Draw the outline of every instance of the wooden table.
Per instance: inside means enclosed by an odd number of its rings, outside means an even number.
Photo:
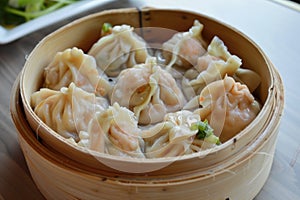
[[[9,109],[11,88],[26,59],[26,57],[40,40],[45,36],[58,28],[74,19],[91,13],[113,8],[136,7],[141,7],[145,6],[178,8],[191,10],[203,13],[218,19],[235,27],[242,31],[257,43],[265,52],[278,69],[283,79],[285,86],[285,109],[280,128],[274,160],[270,175],[264,187],[255,199],[260,200],[279,200],[286,199],[295,200],[300,199],[300,108],[300,32],[300,12],[274,2],[266,0],[229,0],[225,1],[221,0],[151,0],[147,1],[135,0],[127,1],[107,1],[102,5],[84,13],[79,14],[72,18],[60,22],[56,24],[35,32],[9,44],[4,45],[0,45],[0,165],[0,199],[43,199],[43,197],[36,187],[32,180],[18,142],[17,134],[13,124],[11,121]]]

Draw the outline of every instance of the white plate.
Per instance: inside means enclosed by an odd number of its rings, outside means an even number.
[[[109,1],[110,0],[81,0],[81,1],[68,5],[48,14],[37,18],[17,26],[12,29],[7,29],[1,26],[0,27],[0,44],[5,44],[11,42],[28,34],[42,28],[55,23],[59,21],[75,15],[81,12],[83,12],[93,8],[96,6],[103,4]]]

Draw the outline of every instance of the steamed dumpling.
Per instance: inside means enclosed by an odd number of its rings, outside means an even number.
[[[145,41],[135,33],[133,32],[134,28],[127,25],[123,25],[119,26],[113,26],[111,34],[101,37],[92,47],[87,54],[94,56],[96,60],[98,66],[109,76],[117,76],[120,72],[122,70],[126,68],[132,67],[136,64],[143,63],[145,62],[148,55],[147,49],[147,45]]]
[[[105,75],[99,71],[98,73],[97,66],[95,60],[92,56],[86,54],[80,49],[74,47],[71,49],[67,49],[62,52],[58,52],[55,56],[52,62],[45,68],[44,75],[45,79],[44,83],[44,87],[55,90],[59,90],[63,87],[68,87],[72,81],[76,86],[81,88],[86,91],[94,93],[99,96],[104,96],[109,92],[111,87],[107,80]]]
[[[227,48],[221,39],[216,36],[212,39],[212,40],[207,49],[207,53],[197,58],[197,61],[193,68],[187,70],[184,77],[190,80],[196,78],[198,74],[206,70],[207,70],[211,63],[222,60],[226,62],[231,56],[231,55]]]
[[[195,67],[198,73],[194,72],[186,72],[186,73],[182,80],[182,84],[183,90],[187,99],[190,100],[194,97],[200,94],[202,90],[206,85],[215,81],[223,79],[227,75],[234,75],[237,70],[242,64],[241,59],[234,55],[232,55],[228,52],[227,48],[224,44],[218,37],[214,37],[210,44],[208,48],[208,54],[203,57],[198,58],[198,66]],[[191,75],[198,74],[196,77]]]
[[[186,101],[180,89],[177,85],[173,77],[165,70],[156,64],[156,58],[148,58],[145,64],[137,65],[135,67],[123,70],[120,74],[114,87],[111,97],[111,104],[118,102],[122,106],[126,107],[133,111],[139,122],[139,124],[143,124],[156,123],[162,121],[165,114],[181,110]]]
[[[178,156],[191,153],[193,151],[191,148],[194,138],[198,131],[196,130],[191,130],[192,124],[197,123],[200,119],[199,115],[193,113],[189,111],[184,110],[174,113],[170,113],[165,116],[163,122],[157,124],[146,130],[143,130],[142,135],[145,141],[145,154],[147,158],[169,157]]]
[[[246,69],[239,67],[235,72],[234,74],[228,74],[233,76],[235,80],[242,83],[247,85],[251,93],[258,87],[261,81],[261,79],[259,75],[255,72],[249,69]],[[231,57],[231,55],[228,50],[226,46],[224,44],[218,37],[214,37],[214,38],[208,48],[208,54],[214,57],[220,58],[225,61]],[[199,59],[198,62],[199,64]]]
[[[97,113],[95,117],[90,121],[87,131],[84,131],[79,135],[80,139],[78,143],[79,146],[83,146],[95,151],[103,153],[107,153],[113,155],[121,156],[138,157],[144,157],[143,151],[144,149],[144,142],[140,136],[141,132],[137,125],[137,121],[134,115],[131,111],[124,107],[120,107],[118,103],[115,103],[103,112]]]
[[[38,117],[52,129],[62,136],[66,138],[72,138],[76,141],[80,140],[78,134],[82,131],[86,131],[90,120],[94,117],[95,113],[104,111],[108,106],[107,100],[102,97],[98,97],[93,93],[89,93],[85,91],[80,88],[76,87],[72,82],[68,88],[64,87],[57,91],[43,88],[36,92],[32,94],[31,99],[31,105]]]
[[[185,68],[189,68],[195,65],[197,62],[198,57],[199,57],[206,53],[206,43],[202,37],[203,25],[197,20],[195,20],[193,25],[188,32],[181,32],[177,33],[169,40],[164,43],[162,47],[164,57],[167,62],[167,70],[175,65]]]
[[[223,80],[219,80],[209,84],[202,91],[199,97],[199,103],[202,107],[194,112],[199,114],[202,120],[207,119],[217,135],[221,134],[220,137],[221,141],[225,141],[231,138],[246,127],[257,115],[260,110],[260,104],[258,103],[250,92],[247,86],[236,81],[231,77],[226,76]]]
[[[151,43],[151,51],[160,59],[158,64],[156,58],[149,55],[147,43],[134,32],[134,28],[128,25],[117,25],[112,27],[107,24],[103,27],[101,38],[92,46],[87,54],[75,47],[58,53],[44,71],[44,87],[31,96],[31,105],[38,117],[52,129],[65,138],[67,142],[92,151],[112,155],[124,157],[147,158],[174,157],[202,151],[220,144],[219,135],[222,142],[233,137],[251,123],[260,111],[260,105],[251,93],[257,89],[260,83],[260,76],[251,70],[241,68],[242,63],[240,58],[230,53],[221,39],[215,36],[207,47],[202,35],[203,25],[196,19],[193,25],[187,32],[180,32],[164,43]],[[163,48],[155,51],[155,46]]]

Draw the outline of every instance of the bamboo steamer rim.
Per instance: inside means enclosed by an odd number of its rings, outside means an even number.
[[[171,162],[175,160],[185,161],[196,158],[199,158],[218,153],[220,150],[232,148],[232,145],[235,145],[237,141],[238,141],[247,135],[249,131],[253,129],[263,116],[270,108],[266,105],[270,104],[273,99],[274,92],[273,88],[277,86],[274,84],[274,80],[271,78],[270,82],[269,93],[261,110],[257,117],[253,121],[253,122],[233,138],[227,141],[220,146],[215,148],[188,155],[180,156],[180,158],[156,158],[150,159],[124,158],[101,153],[97,152],[92,152],[84,148],[79,147],[66,142],[64,138],[55,132],[51,129],[43,122],[39,118],[33,111],[30,105],[30,100],[28,96],[27,88],[25,83],[26,81],[26,74],[30,73],[29,67],[31,63],[31,59],[34,55],[34,52],[48,43],[54,38],[60,34],[71,29],[75,26],[78,26],[82,23],[91,19],[99,18],[105,15],[110,14],[143,13],[159,11],[162,12],[182,12],[199,16],[207,19],[223,26],[237,33],[246,40],[254,48],[255,48],[265,61],[269,71],[271,77],[273,74],[273,67],[270,63],[265,55],[258,45],[253,42],[250,38],[233,27],[208,16],[201,14],[189,11],[166,9],[154,9],[150,8],[144,9],[140,11],[139,10],[130,8],[131,9],[120,9],[105,11],[87,16],[77,20],[59,29],[53,33],[47,36],[37,45],[29,56],[21,73],[20,82],[20,89],[21,97],[27,119],[31,118],[30,120],[34,121],[39,124],[36,131],[38,132],[39,128],[43,128],[53,137],[59,142],[63,143],[68,146],[78,151],[85,153],[92,154],[92,156],[99,156],[105,159],[112,160],[116,162],[135,163],[147,164],[160,163],[164,163]]]

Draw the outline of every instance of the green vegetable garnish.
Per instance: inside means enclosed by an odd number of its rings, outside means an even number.
[[[110,34],[112,30],[112,25],[109,23],[105,23],[102,25],[101,36],[104,36]]]
[[[199,121],[196,123],[192,124],[191,129],[192,131],[198,130],[197,135],[196,133],[196,138],[203,140],[207,142],[215,144],[220,145],[221,143],[219,139],[219,137],[215,136],[213,130],[209,124],[207,119],[203,120],[205,121]]]
[[[218,137],[213,134],[209,136],[205,138],[204,137],[204,141],[218,145],[222,144],[221,143],[219,139],[219,137]]]
[[[12,27],[33,19],[52,12],[64,6],[75,2],[79,0],[0,0],[0,24],[3,26],[8,27]]]
[[[104,23],[102,27],[102,31],[105,32],[109,32],[112,27],[113,26],[109,23]]]

